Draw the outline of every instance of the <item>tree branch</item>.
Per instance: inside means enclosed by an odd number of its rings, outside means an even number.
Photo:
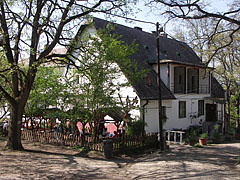
[[[10,104],[14,105],[16,103],[15,99],[11,96],[10,95],[0,84],[0,90],[3,94],[6,100],[8,100]]]
[[[184,19],[199,19],[212,17],[213,18],[223,19],[224,20],[237,25],[240,26],[240,21],[237,19],[232,18],[225,15],[228,15],[232,13],[236,13],[240,12],[240,8],[236,10],[232,11],[222,14],[220,14],[208,12],[204,10],[197,4],[199,1],[199,0],[192,3],[179,3],[175,0],[171,0],[170,2],[164,1],[166,0],[158,0],[156,1],[166,6],[174,8],[179,8],[179,9],[182,13],[182,9],[180,8],[196,8],[194,9],[203,14],[201,15],[185,15],[185,13],[179,14],[177,14],[172,11],[167,11],[165,12],[173,15],[176,17]],[[194,11],[193,9],[192,11]]]

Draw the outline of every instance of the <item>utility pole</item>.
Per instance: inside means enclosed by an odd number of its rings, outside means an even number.
[[[161,82],[160,65],[160,54],[159,49],[160,51],[159,44],[159,32],[160,34],[159,28],[159,24],[157,21],[156,26],[156,43],[157,49],[155,50],[157,50],[156,54],[157,52],[157,57],[158,73],[157,71],[158,75],[157,77],[158,83],[158,105],[159,121],[159,132],[160,142],[159,140],[160,150],[163,151],[164,151],[164,137],[163,132],[162,115],[162,106],[161,89]]]

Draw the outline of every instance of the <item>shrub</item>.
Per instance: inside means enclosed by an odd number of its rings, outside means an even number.
[[[203,148],[203,146],[198,143],[194,145],[194,147],[199,148]]]
[[[192,129],[188,134],[186,139],[186,143],[187,143],[193,146],[196,142],[197,140],[197,134],[196,130],[194,130]]]
[[[200,136],[200,138],[204,138],[202,139],[208,138],[208,133],[202,133]]]
[[[129,123],[128,122],[128,127],[126,133],[126,135],[131,136],[140,136],[142,134],[144,126],[147,125],[141,120],[136,120],[138,121],[133,121]]]

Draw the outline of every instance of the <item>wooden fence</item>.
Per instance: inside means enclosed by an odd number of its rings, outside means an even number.
[[[83,147],[87,147],[91,150],[98,151],[102,151],[102,153],[104,149],[103,140],[105,139],[100,139],[94,140],[94,137],[90,136],[85,136],[84,142],[83,140],[83,136],[69,134],[65,135],[61,133],[51,132],[37,131],[27,130],[23,130],[22,133],[22,139],[25,140],[32,142],[37,142],[44,143],[55,144],[74,147],[74,146]],[[116,152],[120,152],[130,148],[152,147],[157,145],[158,141],[157,140],[157,134],[149,134],[143,137],[125,137],[124,139],[120,138],[113,138],[108,140],[112,140],[113,146],[113,151]]]

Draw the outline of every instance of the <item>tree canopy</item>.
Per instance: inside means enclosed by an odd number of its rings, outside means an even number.
[[[205,37],[198,37],[204,39],[207,34],[208,38],[204,40],[208,43],[214,43],[217,36],[221,36],[221,35],[225,38],[222,44],[218,44],[215,48],[211,56],[208,57],[207,62],[208,63],[211,61],[218,51],[227,47],[231,45],[235,41],[236,41],[235,37],[238,32],[239,34],[240,28],[240,21],[239,17],[240,9],[240,3],[236,0],[232,0],[228,2],[228,10],[221,12],[215,9],[211,6],[211,2],[203,0],[181,0],[183,1],[175,0],[158,0],[154,1],[146,1],[146,5],[147,4],[152,7],[155,12],[158,11],[160,15],[165,15],[167,18],[166,22],[169,23],[173,22],[173,20],[178,19],[186,21],[193,20],[197,20],[194,22],[198,22],[206,20],[211,21],[212,25],[211,31],[205,31]]]
[[[223,86],[226,91],[226,95],[227,100],[226,107],[227,120],[225,124],[227,126],[226,131],[231,128],[230,123],[233,124],[239,131],[239,95],[238,91],[239,91],[240,76],[239,72],[240,64],[239,50],[240,36],[240,31],[235,32],[232,37],[232,41],[229,45],[229,36],[231,36],[232,32],[228,30],[224,23],[220,22],[215,18],[204,18],[202,19],[188,19],[184,21],[181,25],[185,27],[184,30],[179,26],[175,28],[175,32],[177,32],[175,37],[189,44],[199,56],[203,62],[208,63],[211,59],[211,63],[214,68],[214,75],[220,82]],[[221,48],[227,44],[228,44],[225,48]],[[219,22],[218,27],[215,26]],[[216,32],[222,32],[220,33],[214,33]]]
[[[0,75],[1,79],[0,90],[1,93],[11,106],[11,118],[9,124],[9,133],[7,146],[12,149],[22,149],[21,140],[21,124],[23,112],[27,101],[39,66],[44,63],[53,62],[59,62],[73,65],[77,65],[67,56],[62,54],[53,53],[53,49],[59,46],[67,46],[76,33],[81,24],[85,19],[86,17],[95,13],[104,13],[108,12],[121,14],[125,14],[129,12],[131,3],[135,1],[121,0],[117,1],[107,0],[94,0],[88,1],[66,0],[51,0],[47,1],[43,0],[24,0],[12,1],[0,0],[0,18],[1,54],[1,66]]]

